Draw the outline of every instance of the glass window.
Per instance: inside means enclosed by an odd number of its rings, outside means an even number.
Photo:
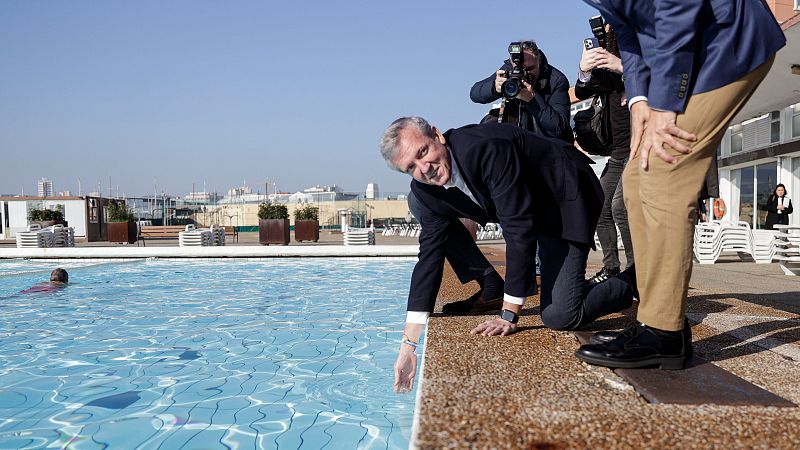
[[[732,126],[731,143],[731,153],[736,153],[742,151],[743,145],[743,127],[740,123],[736,125]]]
[[[792,137],[800,137],[800,103],[793,105],[792,110],[793,108],[792,125]]]
[[[770,134],[770,143],[776,143],[780,141],[780,111],[774,111],[771,113]]]
[[[767,214],[766,205],[768,199],[777,184],[777,162],[758,165],[756,168],[756,177],[757,181],[756,185],[757,211],[757,228],[763,228]]]
[[[91,197],[88,201],[88,208],[89,212],[88,214],[90,223],[98,223],[98,215],[97,200]]]
[[[736,177],[740,193],[739,204],[739,220],[752,224],[752,220],[754,208],[753,196],[754,192],[754,167],[746,167],[738,170],[738,177]]]

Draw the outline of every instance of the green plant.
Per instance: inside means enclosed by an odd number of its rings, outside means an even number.
[[[133,214],[127,207],[125,203],[121,201],[111,200],[108,205],[108,216],[109,222],[129,222],[134,220]]]
[[[295,209],[294,214],[295,220],[311,220],[318,221],[319,212],[319,208],[311,205],[307,205],[300,208]]]
[[[64,218],[63,214],[60,210],[40,209],[35,209],[30,211],[29,216],[29,221],[52,221],[56,223],[64,223]]]
[[[287,207],[284,205],[267,203],[263,203],[259,205],[258,215],[259,219],[288,219],[289,216]]]

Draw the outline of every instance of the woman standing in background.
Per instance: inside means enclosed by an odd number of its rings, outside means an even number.
[[[778,184],[773,193],[769,198],[767,202],[767,213],[765,225],[765,229],[770,230],[774,230],[773,226],[777,224],[784,225],[789,225],[789,219],[788,215],[792,213],[793,209],[790,198],[786,196],[786,187],[782,184]]]

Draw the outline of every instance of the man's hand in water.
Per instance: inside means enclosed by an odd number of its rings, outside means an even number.
[[[395,375],[394,390],[397,394],[411,391],[416,373],[417,361],[417,355],[412,347],[406,344],[401,344],[400,350],[395,365]]]

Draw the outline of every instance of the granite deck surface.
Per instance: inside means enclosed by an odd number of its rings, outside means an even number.
[[[649,404],[625,381],[610,370],[581,363],[572,355],[580,344],[571,333],[546,329],[538,317],[538,297],[531,297],[526,304],[520,322],[521,331],[509,337],[484,337],[469,334],[473,327],[492,316],[458,317],[433,316],[427,330],[424,381],[420,387],[419,426],[415,446],[419,448],[608,449],[674,449],[739,448],[800,449],[800,408]],[[745,289],[733,282],[734,289],[725,289],[729,284],[711,272],[707,282],[699,276],[703,289],[691,289],[687,315],[693,324],[695,352],[707,361],[792,402],[800,403],[800,306],[796,303],[798,279],[767,276],[769,287]],[[445,303],[467,297],[478,289],[475,283],[462,286],[447,267],[436,310]],[[628,321],[621,313],[591,324],[593,329],[619,329]],[[503,261],[502,250],[483,247],[490,261]],[[743,278],[734,269],[731,276],[744,284]],[[586,272],[593,273],[600,267],[592,264]],[[770,270],[762,266],[751,270]],[[725,270],[720,265],[712,270]]]

